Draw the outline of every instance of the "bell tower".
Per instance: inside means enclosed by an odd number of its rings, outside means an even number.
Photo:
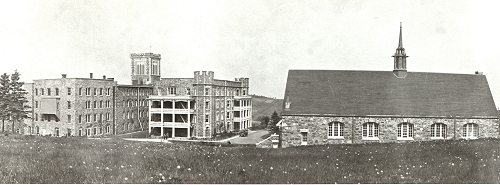
[[[402,35],[402,23],[400,23],[400,26],[399,43],[395,53],[392,57],[394,57],[394,68],[393,72],[396,77],[401,78],[405,78],[407,74],[406,62],[406,58],[409,56],[406,56],[405,49],[403,48]]]
[[[151,84],[155,82],[160,80],[161,75],[160,74],[160,64],[161,56],[160,54],[146,53],[132,53],[130,57],[131,59],[131,73],[132,85],[140,85]]]

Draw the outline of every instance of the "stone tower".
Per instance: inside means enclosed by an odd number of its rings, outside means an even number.
[[[132,85],[137,85],[152,84],[156,82],[160,81],[161,74],[161,70],[160,64],[161,56],[160,54],[146,53],[132,53],[130,57],[131,59],[131,73]]]
[[[409,56],[406,56],[405,49],[403,48],[402,37],[402,23],[400,23],[400,26],[399,43],[395,53],[392,57],[394,57],[394,69],[393,71],[395,76],[399,78],[405,78],[407,74],[406,62],[406,58]]]

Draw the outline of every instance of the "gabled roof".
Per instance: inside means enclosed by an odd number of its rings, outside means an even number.
[[[397,78],[392,71],[349,71],[327,70],[289,70],[283,106],[283,115],[307,115],[340,116],[380,116],[403,117],[452,117],[475,118],[499,118],[485,75],[408,72],[407,78]],[[287,100],[290,104],[290,108],[286,108]]]

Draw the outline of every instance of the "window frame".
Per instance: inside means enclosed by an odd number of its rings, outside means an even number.
[[[379,140],[379,133],[380,131],[379,124],[375,122],[365,122],[367,123],[363,123],[362,128],[362,140]],[[370,136],[370,133],[372,133],[372,136]]]
[[[433,123],[431,126],[430,135],[431,133],[430,138],[434,140],[437,139],[446,139],[447,137],[447,125],[443,123]],[[439,128],[439,132],[437,131]]]
[[[341,122],[336,121],[328,123],[328,129],[327,133],[328,139],[345,139],[344,135],[345,129],[345,124]]]
[[[397,125],[397,140],[414,140],[414,132],[415,132],[414,128],[414,124],[407,122],[402,122]]]
[[[467,139],[478,139],[479,137],[479,125],[476,123],[467,123],[463,125],[462,129],[462,138]]]

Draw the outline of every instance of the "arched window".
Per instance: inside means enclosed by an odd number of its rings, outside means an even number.
[[[379,125],[376,123],[373,122],[363,123],[362,138],[365,139],[378,139],[379,133]]]
[[[479,134],[479,128],[477,124],[473,123],[468,123],[463,125],[463,137],[469,139],[474,139],[478,138]]]
[[[445,124],[441,123],[435,123],[431,125],[431,139],[445,139],[446,137],[446,128],[447,128]]]
[[[406,123],[401,123],[397,125],[397,139],[411,139],[413,138],[413,134],[414,128],[413,124],[404,122]]]
[[[344,124],[340,122],[332,122],[328,124],[328,138],[343,138],[344,134]]]

